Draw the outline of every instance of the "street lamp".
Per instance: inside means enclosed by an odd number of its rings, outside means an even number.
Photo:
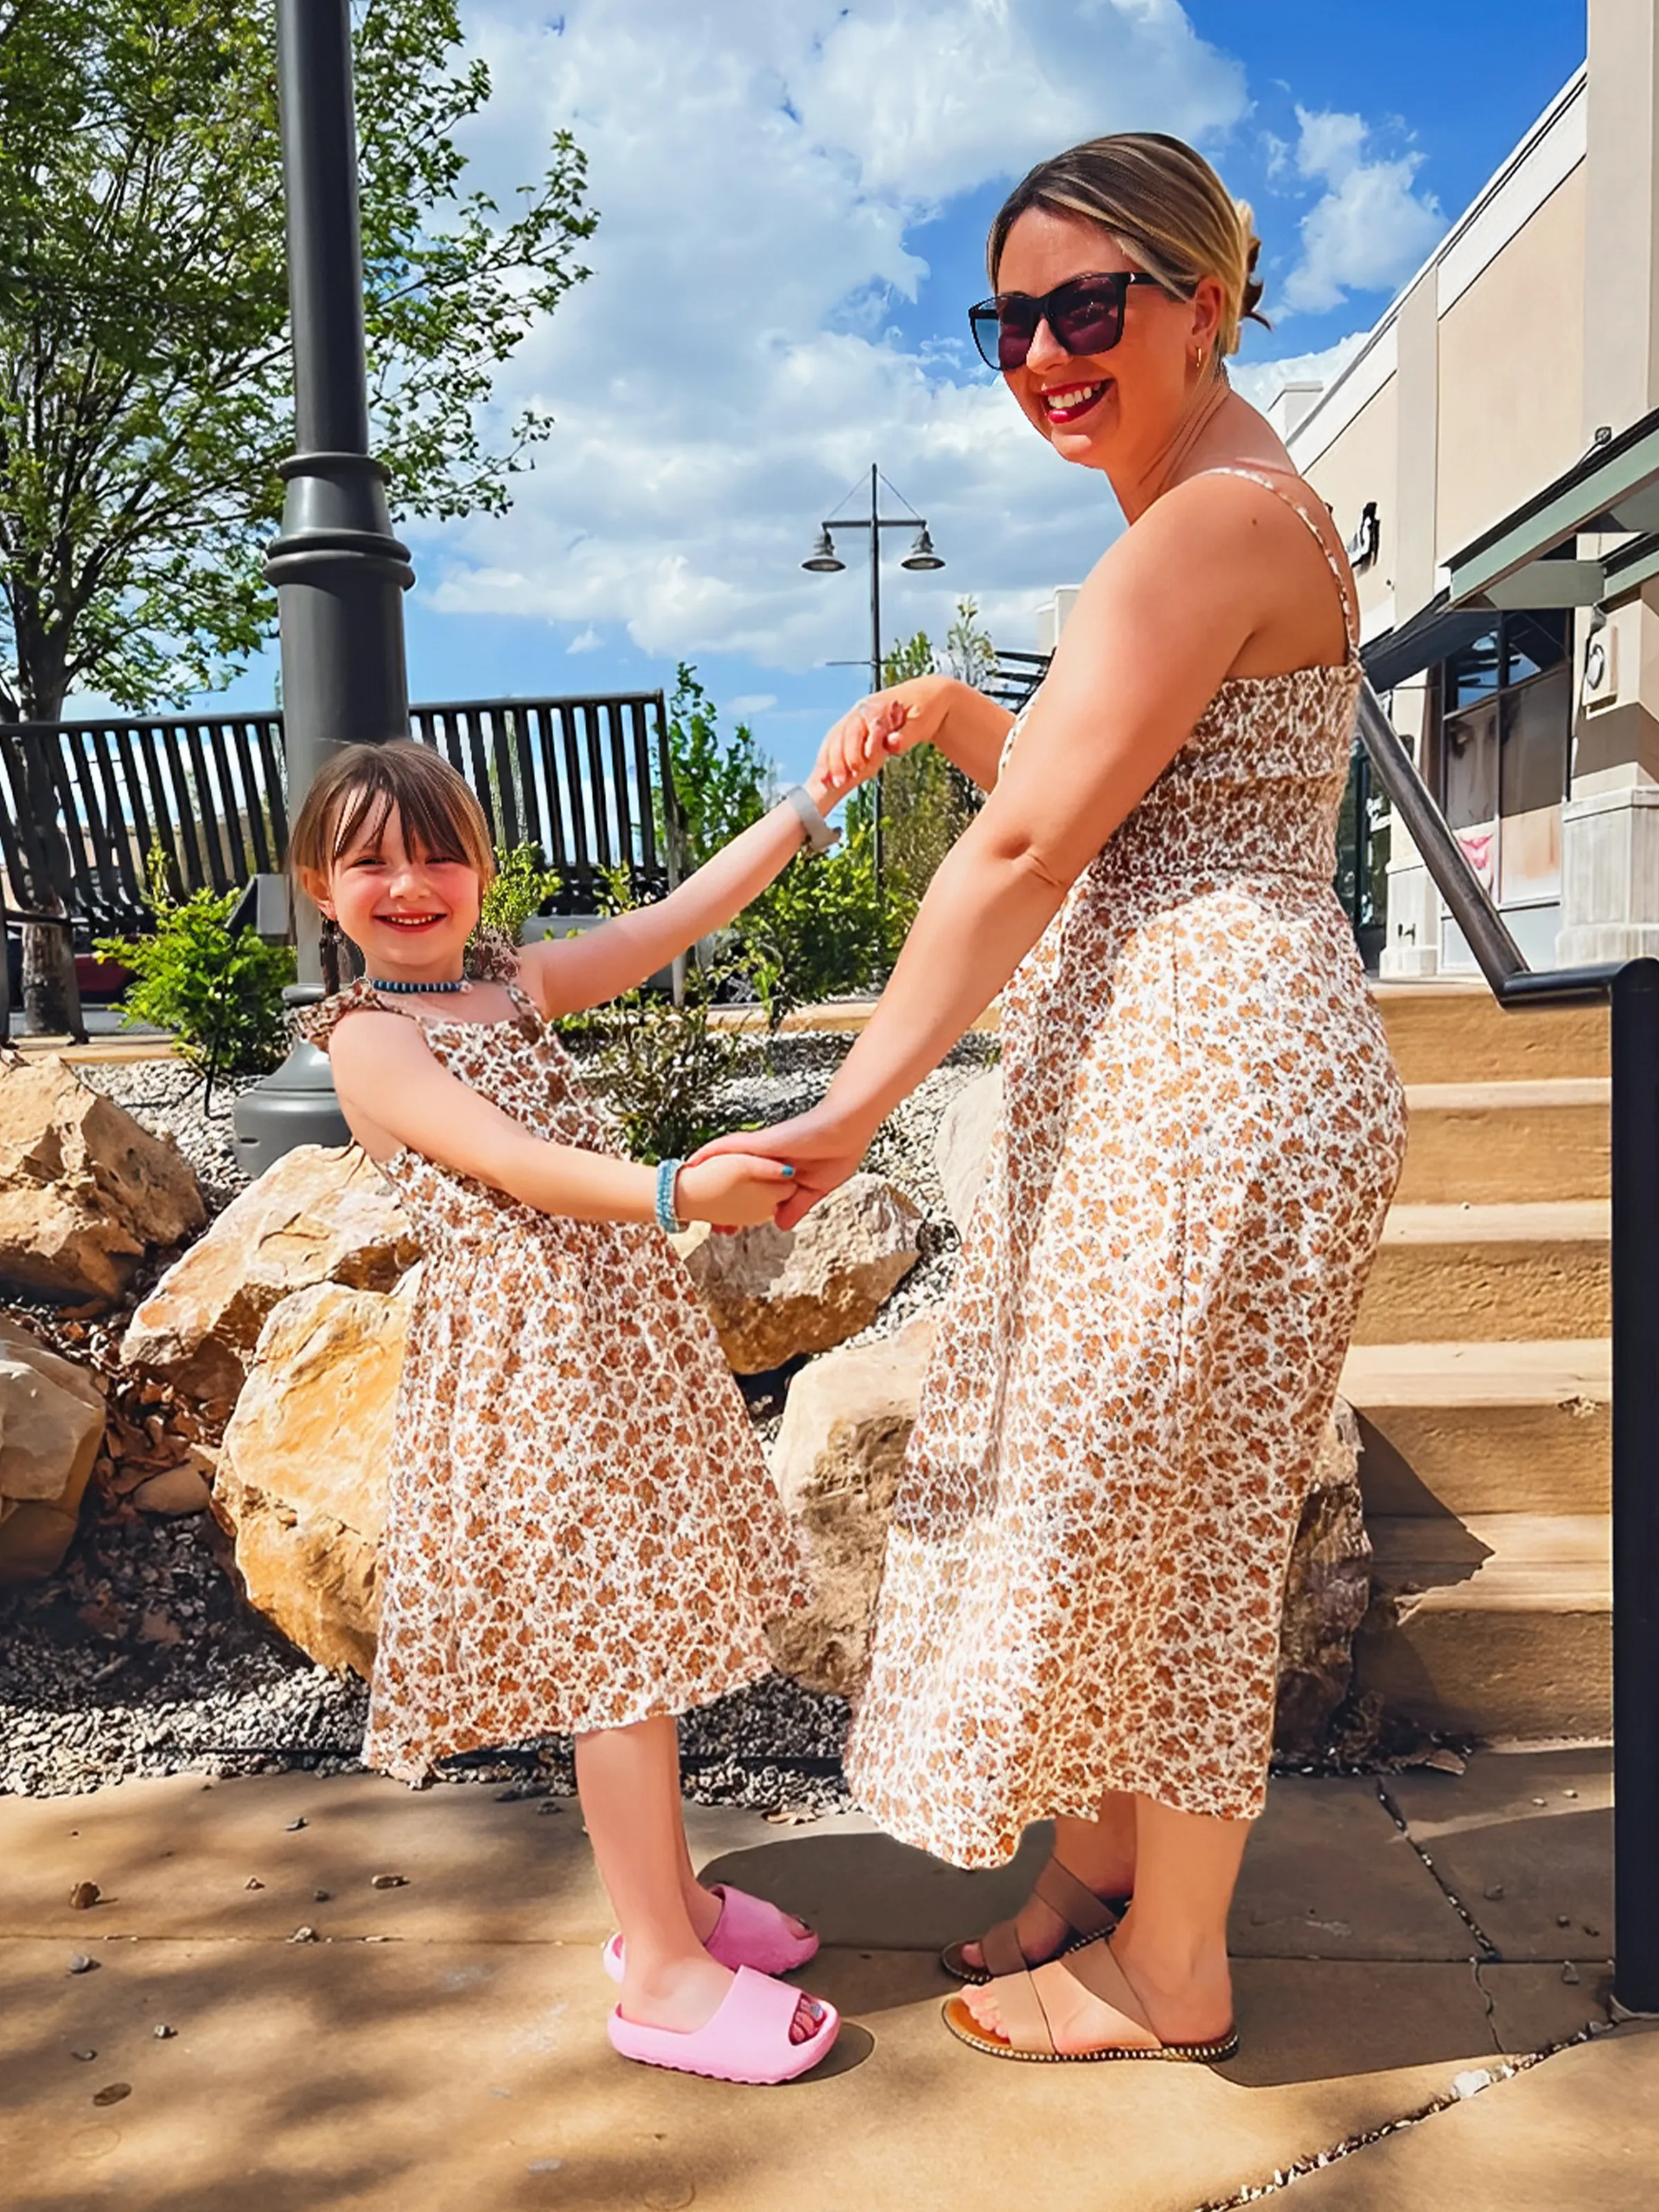
[[[868,515],[833,517],[823,522],[812,554],[800,564],[808,572],[824,574],[842,572],[846,565],[836,554],[831,532],[856,529],[869,532],[871,637],[869,660],[871,691],[882,689],[882,665],[879,574],[879,532],[894,528],[915,532],[911,550],[899,565],[913,572],[937,571],[945,565],[933,548],[925,518],[912,512],[902,517],[884,517],[878,513],[881,478],[878,465],[872,463],[870,472],[870,501]],[[877,896],[881,893],[883,855],[881,785],[879,772],[872,786]]]
[[[295,453],[281,468],[286,488],[281,533],[270,549],[264,573],[278,593],[288,814],[291,823],[321,766],[343,744],[407,737],[409,726],[401,593],[414,581],[407,550],[392,533],[384,466],[369,456],[356,141],[353,97],[350,0],[276,0],[277,72],[295,393]],[[349,1142],[325,1054],[300,1043],[282,1067],[237,1102],[234,1117],[239,1164],[256,1176],[298,1144]],[[322,996],[316,927],[308,913],[298,920],[299,985],[285,994],[291,1006],[312,1003]]]

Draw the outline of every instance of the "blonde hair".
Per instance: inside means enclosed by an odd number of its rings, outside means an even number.
[[[1096,222],[1173,298],[1188,299],[1203,276],[1214,276],[1223,287],[1223,312],[1211,362],[1213,369],[1237,349],[1243,320],[1267,323],[1257,311],[1263,287],[1254,273],[1260,249],[1249,204],[1231,198],[1211,164],[1183,142],[1161,133],[1123,133],[1089,141],[1036,166],[1009,196],[993,221],[987,246],[988,270],[994,287],[1010,232],[1018,217],[1034,206]]]

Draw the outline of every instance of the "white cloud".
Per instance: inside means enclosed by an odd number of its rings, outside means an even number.
[[[1352,290],[1391,289],[1412,272],[1445,230],[1445,220],[1434,196],[1412,189],[1422,155],[1409,150],[1391,159],[1366,154],[1374,134],[1360,115],[1334,111],[1297,109],[1299,134],[1295,162],[1301,174],[1328,187],[1301,223],[1302,254],[1282,289],[1287,308],[1319,313],[1336,307]]]
[[[565,650],[571,654],[579,654],[599,649],[603,644],[603,637],[599,629],[591,623],[570,641]],[[522,583],[523,579],[514,579],[516,582]]]
[[[775,694],[758,693],[735,697],[726,703],[726,711],[735,719],[756,716],[767,712],[779,703]]]
[[[1242,71],[1200,40],[1171,0],[569,0],[556,26],[508,0],[472,0],[467,27],[495,78],[489,113],[465,141],[477,181],[504,203],[566,124],[588,154],[599,228],[585,254],[595,272],[527,342],[500,380],[503,413],[534,399],[558,420],[509,513],[417,533],[418,590],[428,610],[517,614],[587,630],[624,628],[635,646],[664,658],[735,652],[763,666],[797,669],[857,652],[868,632],[862,561],[833,579],[801,573],[812,530],[874,460],[928,518],[947,569],[925,584],[884,563],[887,634],[943,625],[957,594],[972,592],[1010,644],[1026,644],[1034,607],[1055,582],[1085,573],[1118,525],[1104,480],[1060,464],[963,346],[901,344],[890,328],[892,300],[913,298],[925,270],[907,235],[946,196],[1008,174],[1079,137],[1125,127],[1162,128],[1212,142],[1244,112]]]

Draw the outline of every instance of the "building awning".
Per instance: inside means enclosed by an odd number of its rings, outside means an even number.
[[[1659,572],[1659,408],[1617,436],[1601,441],[1571,469],[1451,559],[1447,598],[1453,609],[1480,604],[1489,608],[1549,608],[1619,604]],[[1598,560],[1571,557],[1571,543],[1580,532],[1635,533],[1629,544]]]
[[[1384,695],[1462,649],[1492,627],[1494,617],[1490,608],[1453,608],[1449,604],[1449,592],[1443,589],[1436,599],[1413,614],[1406,623],[1377,637],[1362,647],[1360,659],[1374,690]]]

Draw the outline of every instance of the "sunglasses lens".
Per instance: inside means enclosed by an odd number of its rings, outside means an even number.
[[[1073,355],[1096,354],[1111,349],[1120,340],[1122,325],[1122,295],[1116,291],[1091,289],[1062,299],[1059,293],[1051,298],[1051,325],[1060,343]]]

